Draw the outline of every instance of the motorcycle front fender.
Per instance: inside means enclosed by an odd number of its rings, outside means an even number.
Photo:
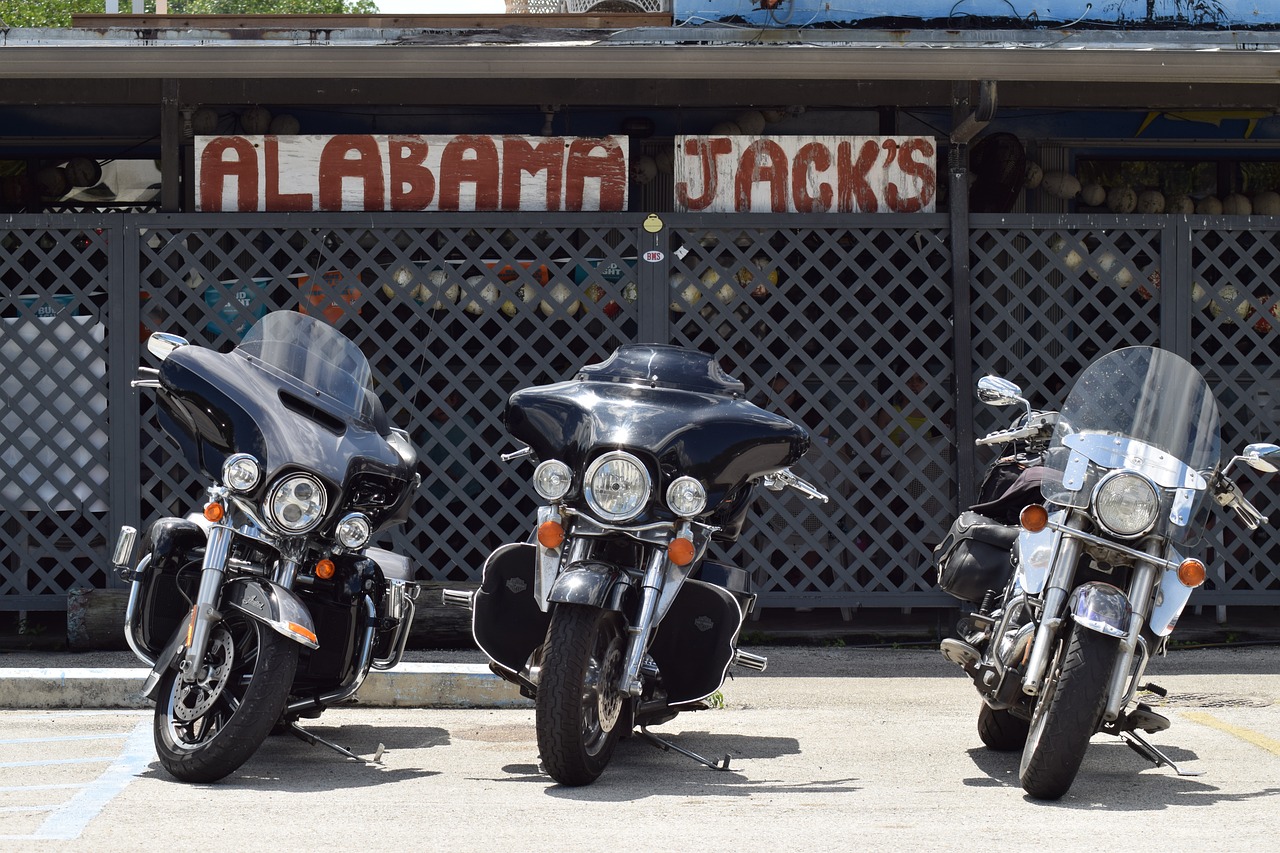
[[[597,561],[585,561],[567,566],[556,579],[548,596],[549,601],[555,603],[578,604],[621,612],[624,597],[631,584],[630,577],[620,568],[608,563]]]
[[[226,583],[222,590],[222,604],[233,608],[267,625],[278,633],[311,649],[315,649],[319,646],[312,617],[305,605],[295,593],[264,578],[238,577]]]
[[[1124,591],[1112,585],[1100,582],[1090,582],[1077,587],[1073,592],[1068,605],[1068,610],[1075,622],[1086,628],[1105,635],[1120,638],[1127,638],[1132,617],[1132,608]]]

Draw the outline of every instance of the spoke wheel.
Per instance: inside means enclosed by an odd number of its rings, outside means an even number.
[[[1019,775],[1023,790],[1037,799],[1055,800],[1061,798],[1070,788],[1079,770],[1090,739],[1100,729],[1107,696],[1107,690],[1119,648],[1119,640],[1073,624],[1068,637],[1060,637],[1049,666],[1049,672],[1034,711],[1022,757]]]
[[[586,785],[598,778],[610,759],[622,729],[628,697],[618,687],[625,657],[627,636],[622,617],[615,612],[579,605],[559,604],[552,615],[535,703],[538,743],[543,766],[552,778],[564,785]]]
[[[243,764],[252,755],[283,712],[298,662],[299,646],[256,620],[233,610],[213,630],[200,671],[194,681],[186,683],[175,669],[167,672],[162,681],[153,724],[154,741],[161,764],[177,779],[192,782],[211,782],[223,778]]]

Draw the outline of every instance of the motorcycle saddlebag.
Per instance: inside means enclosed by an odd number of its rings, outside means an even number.
[[[1018,527],[1001,524],[988,517],[972,511],[965,511],[954,521],[947,535],[934,551],[940,586],[947,593],[959,599],[975,603],[980,603],[988,591],[1001,592],[1012,575],[1011,551],[1018,534]]]

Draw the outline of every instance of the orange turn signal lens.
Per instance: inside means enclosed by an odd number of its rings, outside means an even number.
[[[1191,588],[1199,587],[1206,580],[1206,566],[1200,561],[1193,558],[1187,558],[1177,568],[1177,579],[1185,586]]]
[[[336,568],[334,563],[330,560],[326,559],[322,559],[317,562],[315,569],[315,573],[316,577],[325,580],[331,579],[334,576]]]
[[[224,509],[220,503],[215,502],[211,502],[204,507],[203,514],[208,521],[216,523],[222,520],[224,516]]]
[[[1037,533],[1041,531],[1047,526],[1048,516],[1047,509],[1043,505],[1033,504],[1025,507],[1020,514],[1020,525],[1030,533]]]
[[[186,635],[185,646],[189,648],[192,644],[198,611],[197,607],[193,606],[192,608]]]
[[[563,526],[558,522],[549,520],[544,522],[538,527],[537,536],[538,541],[543,547],[554,550],[562,544],[565,538],[565,532]]]
[[[288,630],[298,636],[310,641],[313,645],[318,643],[317,637],[315,633],[304,626],[293,622],[289,622],[284,625]]]
[[[671,562],[677,566],[686,566],[693,560],[695,553],[695,549],[691,540],[684,538],[675,538],[670,543],[668,547],[668,555]]]

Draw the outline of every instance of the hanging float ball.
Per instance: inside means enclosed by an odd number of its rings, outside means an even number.
[[[1040,187],[1044,177],[1044,172],[1042,168],[1037,162],[1027,160],[1024,182],[1026,189],[1033,190]]]
[[[1156,190],[1146,190],[1137,195],[1137,212],[1147,214],[1157,214],[1164,213],[1166,205],[1164,194]]]
[[[76,157],[69,160],[65,167],[67,177],[73,187],[88,187],[95,186],[101,180],[102,170],[97,161],[83,157]]]
[[[1223,212],[1223,204],[1216,196],[1206,196],[1197,203],[1195,207],[1195,213],[1203,215],[1221,215]]]
[[[1106,196],[1106,189],[1099,184],[1095,183],[1090,183],[1082,186],[1080,194],[1080,202],[1088,206],[1098,206],[1104,203]]]
[[[272,118],[271,112],[262,107],[252,107],[243,111],[239,118],[240,124],[246,134],[255,135],[261,135],[268,132]]]
[[[1195,203],[1188,195],[1181,194],[1171,196],[1166,199],[1165,212],[1171,214],[1190,214],[1195,212]]]
[[[288,114],[281,114],[272,118],[268,126],[268,133],[272,135],[281,136],[297,135],[300,130],[300,125],[298,119],[292,115]]]
[[[201,107],[192,112],[191,118],[192,134],[203,136],[212,135],[217,132],[219,117],[216,111],[207,107]]]
[[[64,168],[60,167],[45,167],[38,170],[34,176],[35,185],[43,198],[58,198],[65,195],[73,188]]]
[[[1248,198],[1242,194],[1238,193],[1231,193],[1224,197],[1222,201],[1222,212],[1227,215],[1250,215],[1252,212],[1252,205]]]
[[[1137,205],[1137,194],[1132,188],[1124,186],[1110,188],[1107,194],[1106,201],[1107,208],[1114,213],[1125,214],[1133,212]]]

